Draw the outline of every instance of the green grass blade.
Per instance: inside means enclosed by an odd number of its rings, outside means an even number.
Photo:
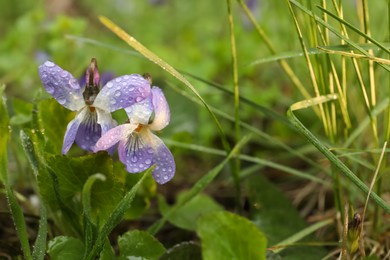
[[[306,228],[286,239],[271,247],[271,249],[273,248],[277,248],[273,250],[271,250],[275,253],[279,253],[289,246],[290,245],[295,243],[305,237],[325,226],[329,225],[333,223],[333,219],[327,219],[320,222],[314,224]]]
[[[262,139],[268,140],[273,145],[280,147],[288,152],[293,155],[298,157],[312,166],[319,169],[324,172],[329,173],[328,169],[325,169],[322,165],[315,162],[295,149],[287,145],[283,142],[277,139],[262,131],[250,124],[241,121],[241,127],[245,128]],[[199,101],[177,87],[175,85],[169,84],[174,90],[188,99],[197,104],[200,105]],[[233,122],[234,121],[234,117],[214,107],[210,107],[213,111],[213,112],[221,117]],[[293,129],[295,129],[289,120],[288,125]],[[261,139],[255,139],[254,140],[259,142]],[[287,120],[287,118],[284,119]],[[223,154],[226,155],[226,153]],[[255,105],[256,108],[256,104]]]
[[[325,186],[329,186],[331,184],[317,177],[311,175],[307,173],[299,171],[293,168],[286,166],[282,164],[276,163],[268,159],[263,159],[243,154],[234,156],[243,161],[249,162],[275,169],[293,176],[308,180],[325,185]],[[164,142],[170,145],[199,152],[204,153],[221,156],[226,156],[226,152],[221,150],[216,149],[202,146],[193,144],[184,144],[184,143],[171,140],[164,139]]]
[[[215,178],[219,174],[223,168],[237,153],[250,139],[250,136],[246,136],[241,139],[223,161],[205,175],[198,181],[195,184],[186,195],[184,199],[179,203],[176,204],[172,207],[169,210],[163,217],[149,228],[148,232],[153,235],[157,233],[161,228],[170,216],[172,214],[187,203],[207,187]]]
[[[221,141],[226,151],[230,151],[230,147],[220,123],[215,114],[211,110],[206,102],[201,96],[192,84],[181,74],[174,68],[144,46],[118,26],[110,20],[103,16],[98,17],[103,25],[104,25],[120,38],[133,48],[140,53],[145,57],[165,70],[174,77],[186,85],[203,104],[209,112],[214,120],[220,135]]]
[[[32,259],[37,260],[43,260],[45,256],[46,251],[47,235],[48,231],[47,212],[45,205],[41,204],[40,213],[39,228],[36,240],[33,248]]]
[[[289,109],[287,113],[288,117],[295,126],[298,131],[307,138],[309,142],[313,144],[337,169],[339,169],[344,176],[357,187],[367,195],[368,195],[369,189],[343,162],[339,160],[337,156],[332,153],[327,147],[304,126],[294,114],[294,111],[309,107],[315,105],[319,103],[328,102],[336,98],[335,94],[330,96],[324,96],[316,98],[295,103]],[[372,192],[370,196],[376,203],[388,213],[390,213],[390,206],[380,197],[376,193]]]
[[[235,34],[234,27],[234,19],[232,14],[231,5],[231,0],[226,0],[227,4],[228,17],[230,33],[231,50],[232,60],[233,87],[234,97],[234,130],[235,142],[239,142],[240,138],[240,94],[238,78],[238,74],[237,55]],[[240,169],[240,161],[237,157],[237,159],[233,160],[232,167],[232,174],[235,186],[236,194],[236,204],[240,209],[241,207],[240,203],[241,199],[241,188],[239,175]],[[240,151],[237,151],[238,156],[240,153]]]
[[[148,174],[149,175],[155,167],[151,167],[145,172],[140,180],[134,185],[130,191],[128,191],[124,197],[118,204],[109,217],[106,222],[103,226],[97,237],[96,241],[91,250],[85,258],[89,260],[96,259],[102,250],[107,237],[110,233],[119,223],[122,219],[127,210],[131,207],[132,202],[137,191]]]

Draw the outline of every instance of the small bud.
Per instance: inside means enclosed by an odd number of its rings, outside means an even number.
[[[152,85],[152,77],[149,73],[145,73],[141,76],[143,76],[143,78],[149,81],[150,85]]]
[[[359,246],[359,240],[361,236],[361,228],[362,220],[360,214],[356,213],[355,212],[353,220],[351,220],[348,224],[348,248],[350,252],[351,253],[355,253]]]
[[[86,104],[88,105],[92,105],[96,97],[100,90],[100,75],[98,70],[97,61],[95,58],[92,58],[89,66],[86,72],[86,87],[83,94],[84,99]]]
[[[97,61],[94,57],[93,59],[92,57],[90,65],[87,70],[86,73],[86,85],[87,87],[90,86],[98,87],[100,83],[100,75],[98,69]]]

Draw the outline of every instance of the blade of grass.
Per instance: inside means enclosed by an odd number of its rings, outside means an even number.
[[[293,176],[308,180],[328,186],[331,184],[317,177],[311,175],[304,172],[299,171],[293,168],[286,166],[282,164],[275,163],[268,159],[263,159],[243,154],[233,156],[241,160],[254,163],[259,165],[268,167],[279,170]],[[195,151],[221,156],[226,156],[226,152],[216,149],[202,146],[193,144],[187,144],[179,142],[172,140],[164,139],[164,143],[165,142],[170,145]]]
[[[303,238],[320,229],[324,227],[333,223],[333,219],[328,219],[321,221],[310,226],[293,235],[278,243],[270,248],[274,253],[279,253],[290,246]]]
[[[277,53],[272,43],[269,39],[268,37],[262,29],[258,24],[252,13],[246,4],[244,0],[237,0],[240,5],[249,19],[256,30],[260,37],[264,42],[269,50],[273,55]],[[300,92],[305,98],[311,98],[311,96],[307,91],[303,84],[295,74],[291,67],[289,65],[285,60],[279,60],[280,65],[292,82]]]
[[[295,103],[290,107],[287,113],[288,117],[295,126],[298,131],[307,138],[307,140],[315,146],[336,168],[340,170],[343,175],[353,184],[367,195],[369,191],[369,189],[351,170],[330,151],[327,147],[322,144],[320,140],[311,133],[299,120],[294,114],[294,111],[309,107],[310,106],[315,105],[319,102],[327,102],[335,99],[335,97],[331,98],[320,97],[319,99],[315,98],[311,100],[307,100]],[[369,197],[374,200],[376,204],[377,204],[382,208],[388,213],[390,213],[390,206],[380,197],[376,193],[372,192]]]
[[[207,173],[198,181],[195,184],[185,196],[181,202],[176,204],[172,207],[169,210],[163,217],[152,225],[148,230],[149,234],[155,235],[161,228],[170,216],[172,214],[183,206],[190,201],[210,184],[221,171],[225,165],[229,162],[231,158],[233,158],[242,147],[250,140],[251,136],[244,136],[235,146],[222,162],[215,167]]]
[[[390,50],[385,45],[373,38],[368,34],[363,32],[359,29],[354,26],[343,19],[342,19],[337,15],[325,9],[320,6],[317,6],[320,10],[326,13],[330,16],[346,26],[351,29],[358,34],[368,41],[371,42],[377,46],[383,51],[389,54],[390,54]],[[290,1],[294,2],[296,1],[292,0]],[[362,50],[360,47],[358,50]],[[357,46],[358,46],[358,44],[354,44]]]
[[[118,26],[110,20],[104,16],[100,16],[99,19],[103,25],[104,25],[121,39],[145,57],[165,70],[174,77],[186,85],[203,104],[209,112],[213,119],[219,131],[220,136],[223,147],[228,153],[230,150],[230,146],[226,139],[226,137],[222,128],[219,121],[216,116],[211,110],[206,102],[201,96],[190,82],[181,74],[174,68],[144,46]]]
[[[84,219],[84,235],[85,257],[92,248],[95,241],[96,235],[98,232],[96,225],[93,223],[91,213],[91,190],[96,180],[104,181],[107,179],[103,174],[97,173],[88,177],[88,178],[83,187],[82,192],[82,199]]]
[[[238,77],[237,53],[236,48],[236,43],[234,27],[234,19],[232,14],[231,5],[231,0],[226,0],[230,33],[231,52],[232,58],[232,67],[233,81],[234,103],[234,130],[235,142],[238,142],[240,139],[240,109],[239,111],[240,105],[240,95]],[[239,209],[241,208],[241,191],[239,174],[240,170],[240,161],[238,158],[233,161],[232,174],[235,186],[236,194],[236,204]],[[239,156],[240,152],[238,149],[237,153]]]
[[[303,57],[304,53],[301,51],[290,51],[286,52],[282,52],[272,55],[259,59],[253,61],[246,66],[254,66],[266,63],[272,62],[276,62],[280,60],[292,59],[293,58]],[[349,45],[341,44],[339,45],[334,45],[320,46],[309,48],[307,48],[307,53],[309,56],[314,55],[322,54],[322,48],[330,51],[334,51],[334,53],[342,53],[350,51],[356,49]],[[359,43],[358,46],[364,50],[368,51],[369,50],[380,50],[377,46],[370,43]],[[390,43],[380,43],[387,48],[390,48]],[[365,55],[360,54],[367,59],[371,59]]]
[[[368,57],[364,55],[360,54],[343,51],[337,51],[330,48],[327,47],[329,46],[318,46],[317,48],[322,51],[331,54],[341,55],[343,56],[355,58],[359,59],[363,59],[379,63],[390,65],[390,60],[376,57],[374,56]]]
[[[343,40],[358,51],[364,55],[372,58],[371,55],[356,43],[341,33],[338,32],[334,27],[327,23],[317,16],[315,15],[309,10],[303,6],[298,2],[294,0],[289,0],[289,2],[310,16],[314,19],[320,24],[326,27],[330,31],[338,37]],[[386,65],[382,64],[378,64],[385,69],[385,70],[390,71],[390,67]]]
[[[283,142],[271,136],[255,127],[250,124],[240,121],[242,127],[250,131],[254,134],[264,139],[269,141],[273,145],[278,146],[284,149],[293,155],[294,155],[308,163],[312,166],[319,169],[324,172],[329,172],[322,165],[315,162],[295,149],[287,145]],[[172,84],[168,83],[169,86],[174,90],[183,96],[195,103],[201,105],[199,101],[184,91]],[[213,111],[213,112],[222,117],[230,121],[234,122],[234,117],[214,107],[210,107]],[[292,129],[295,129],[292,124],[288,121]],[[255,139],[254,141],[259,141],[259,139]]]
[[[107,237],[111,232],[119,223],[122,219],[127,210],[130,208],[134,197],[137,191],[141,185],[146,176],[150,174],[154,169],[154,167],[151,167],[144,173],[142,177],[126,194],[123,198],[117,205],[109,217],[99,233],[95,242],[91,250],[88,254],[84,259],[91,260],[97,258],[103,248],[105,242]]]

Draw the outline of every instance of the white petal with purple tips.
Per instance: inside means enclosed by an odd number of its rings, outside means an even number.
[[[67,108],[73,111],[77,111],[81,109],[85,104],[82,94],[83,90],[80,86],[77,79],[74,78],[68,71],[64,70],[52,62],[47,61],[38,67],[39,75],[42,83],[46,90],[52,97],[56,99],[58,103]]]
[[[140,75],[136,74],[131,74],[118,77],[109,81],[101,90],[94,101],[93,105],[104,110],[111,112],[124,108],[128,107],[132,105],[145,99],[150,93],[150,83]]]
[[[154,86],[151,91],[152,93],[152,99],[154,108],[155,116],[152,123],[149,126],[150,129],[156,131],[162,130],[164,128],[169,124],[170,118],[170,113],[169,106],[165,97],[161,89],[157,87]]]
[[[151,96],[148,96],[147,98],[142,101],[135,104],[129,107],[125,108],[125,110],[127,114],[130,121],[130,123],[137,124],[147,125],[151,116],[153,112],[153,106]]]
[[[113,128],[108,131],[104,134],[102,136],[97,142],[94,148],[95,153],[97,151],[106,150],[110,148],[123,139],[125,143],[126,141],[128,136],[136,129],[137,125],[129,124],[124,124]]]

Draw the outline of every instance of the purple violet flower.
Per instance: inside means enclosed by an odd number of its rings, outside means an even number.
[[[169,106],[161,89],[157,87],[153,87],[149,96],[144,100],[125,109],[129,118],[129,122],[116,127],[106,132],[97,142],[94,151],[108,150],[119,142],[118,151],[120,161],[125,164],[128,172],[133,173],[139,173],[149,168],[155,164],[156,166],[152,174],[157,183],[164,184],[174,177],[176,167],[174,159],[170,151],[159,137],[152,133],[152,131],[159,131],[169,124],[170,116]]]
[[[39,75],[42,83],[47,92],[63,106],[73,111],[77,111],[75,118],[68,124],[64,139],[62,150],[62,154],[66,154],[75,141],[83,150],[92,151],[98,139],[110,129],[116,126],[116,122],[112,119],[111,112],[128,107],[144,100],[150,93],[150,82],[138,74],[124,75],[111,80],[106,83],[104,87],[100,88],[100,76],[98,70],[96,59],[93,58],[86,72],[86,82],[85,86],[81,86],[76,78],[71,75],[68,71],[64,70],[52,62],[48,61],[39,66]]]

